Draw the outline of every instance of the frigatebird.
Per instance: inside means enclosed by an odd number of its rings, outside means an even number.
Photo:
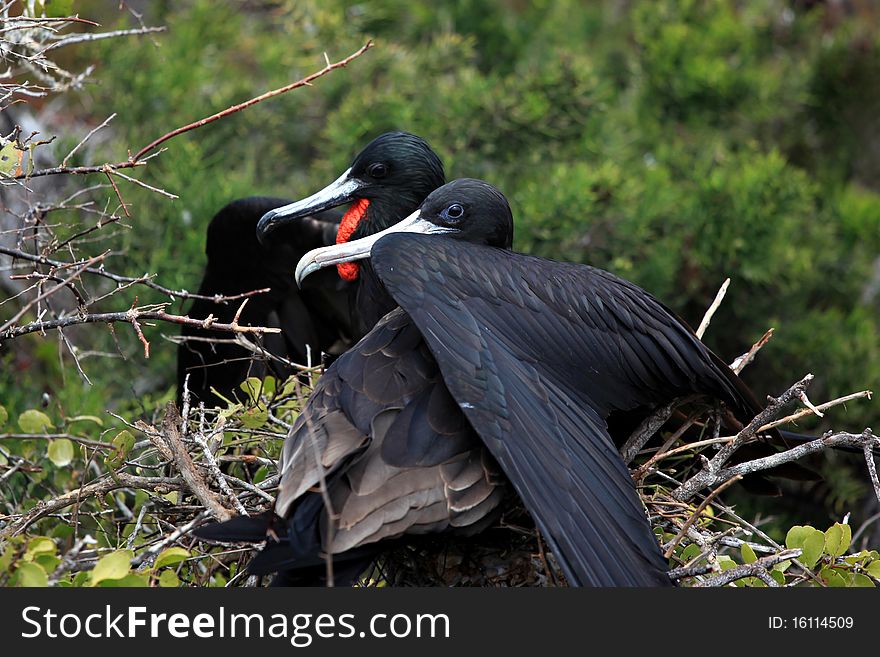
[[[282,328],[280,336],[267,335],[262,347],[284,360],[255,360],[251,352],[233,342],[229,334],[184,326],[182,333],[185,339],[178,351],[178,398],[186,375],[190,374],[189,389],[195,398],[206,402],[215,401],[211,387],[227,398],[248,375],[261,376],[270,373],[282,379],[294,373],[283,361],[304,364],[317,361],[322,352],[338,355],[353,344],[396,304],[382,293],[369,267],[340,267],[338,272],[324,272],[298,290],[289,274],[290,267],[308,251],[382,230],[415,210],[428,193],[444,183],[443,164],[425,140],[404,132],[390,132],[377,137],[359,153],[344,174],[326,188],[299,202],[267,197],[253,197],[233,201],[216,214],[208,226],[206,246],[207,264],[198,294],[204,296],[233,296],[268,287],[270,292],[249,298],[238,323]],[[191,317],[204,318],[213,315],[218,322],[231,323],[241,301],[218,303],[198,298],[188,310]],[[344,216],[331,208],[354,202]]]
[[[758,409],[745,387],[687,326],[647,292],[602,270],[512,253],[512,215],[505,197],[488,183],[465,178],[432,192],[420,209],[396,225],[371,236],[306,254],[296,269],[298,281],[319,268],[367,259],[388,294],[400,305],[325,372],[285,442],[281,463],[282,478],[274,510],[281,520],[237,519],[198,532],[201,536],[225,540],[265,539],[268,525],[281,541],[271,540],[249,569],[256,574],[315,566],[321,554],[358,561],[383,541],[404,535],[441,531],[475,533],[494,521],[509,490],[518,494],[548,541],[571,585],[669,586],[666,567],[631,478],[608,433],[605,418],[613,411],[664,403],[681,394],[700,392],[719,398],[744,420]]]

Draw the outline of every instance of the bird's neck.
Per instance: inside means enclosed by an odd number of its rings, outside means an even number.
[[[399,305],[392,297],[376,273],[370,261],[366,260],[360,263],[360,267],[357,288],[354,300],[357,335],[355,339],[359,339],[369,332],[382,317]]]

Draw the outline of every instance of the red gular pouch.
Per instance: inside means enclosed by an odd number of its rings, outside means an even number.
[[[365,214],[370,201],[364,198],[356,201],[347,211],[344,215],[340,223],[336,238],[336,243],[341,244],[347,242],[356,229],[360,221]],[[340,277],[347,281],[352,282],[358,278],[359,274],[359,264],[355,262],[341,263],[336,265]]]

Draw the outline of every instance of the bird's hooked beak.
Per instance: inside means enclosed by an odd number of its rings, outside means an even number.
[[[289,222],[308,215],[351,202],[355,199],[355,193],[367,184],[351,176],[351,167],[336,180],[321,190],[304,199],[272,210],[263,215],[256,226],[257,237],[260,242],[265,245],[269,234],[276,228]]]
[[[457,231],[454,229],[437,225],[420,217],[420,210],[417,210],[396,224],[382,231],[360,239],[335,245],[314,249],[303,256],[297,265],[295,272],[295,279],[298,286],[302,286],[302,281],[310,274],[322,268],[343,263],[369,258],[374,244],[387,234],[402,232],[426,234],[443,234]]]

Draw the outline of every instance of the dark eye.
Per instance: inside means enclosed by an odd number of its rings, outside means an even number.
[[[449,221],[458,221],[463,217],[464,213],[464,208],[459,204],[456,203],[451,205],[442,212],[442,216]]]
[[[386,176],[388,172],[388,167],[383,163],[373,163],[368,167],[367,172],[371,177],[376,178],[382,178]]]

